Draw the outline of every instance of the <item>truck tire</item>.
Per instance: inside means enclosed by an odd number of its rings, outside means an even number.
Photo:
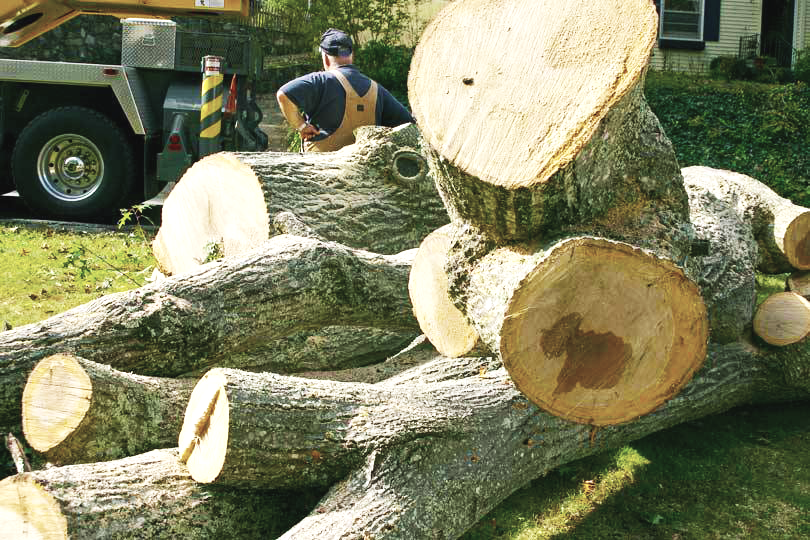
[[[36,213],[59,218],[95,220],[116,215],[120,208],[125,205],[135,180],[134,158],[131,143],[116,123],[94,110],[82,107],[61,107],[44,112],[32,120],[23,130],[17,140],[12,156],[12,169],[17,191],[29,208]]]

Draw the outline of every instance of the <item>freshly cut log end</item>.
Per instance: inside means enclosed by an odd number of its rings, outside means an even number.
[[[228,446],[229,426],[229,403],[225,387],[227,380],[220,370],[214,369],[205,374],[195,387],[189,400],[185,415],[184,422],[179,438],[180,460],[186,463],[193,479],[202,483],[211,483],[216,479],[223,467]]]
[[[444,269],[444,265],[451,242],[451,226],[445,226],[428,235],[422,242],[412,264],[409,280],[408,288],[415,315],[423,332],[428,339],[442,355],[452,358],[464,356],[475,348],[479,341],[477,332],[464,315],[453,303],[450,297],[448,287],[448,277]]]
[[[185,272],[205,262],[213,245],[220,245],[224,256],[242,253],[268,239],[270,234],[269,218],[260,184],[254,172],[246,165],[228,153],[220,153],[205,158],[194,164],[183,176],[194,177],[194,181],[179,181],[166,200],[162,209],[161,227],[153,243],[153,251],[163,273],[169,275]]]
[[[810,269],[810,211],[806,211],[792,219],[786,229],[782,243],[784,249],[785,255],[792,266],[801,270],[806,270]]]
[[[789,345],[803,340],[810,332],[810,302],[800,295],[793,292],[775,293],[765,300],[759,307],[754,317],[753,325],[755,333],[766,342],[772,345],[779,346]]]
[[[26,439],[32,448],[40,452],[46,452],[66,439],[82,421],[90,407],[93,389],[91,379],[73,356],[61,354],[57,354],[40,361],[30,374],[23,392],[22,407],[23,430]]]
[[[594,425],[611,425],[630,421],[653,410],[678,393],[702,364],[706,354],[708,335],[707,312],[697,287],[675,264],[626,244],[595,238],[578,238],[559,243],[522,281],[510,299],[501,331],[500,346],[504,364],[518,388],[535,404],[555,415],[572,421]]]
[[[657,14],[650,0],[546,0],[527,2],[523,0],[470,0],[449,4],[426,29],[415,52],[408,83],[410,101],[421,130],[429,144],[461,170],[494,185],[515,188],[543,183],[563,166],[570,162],[590,139],[609,109],[634,87],[643,76],[657,32]],[[459,54],[459,43],[463,43],[469,54]]]
[[[40,486],[31,475],[18,475],[7,478],[0,482],[0,535],[4,538],[23,540],[58,539],[68,539],[67,522],[57,501]]]

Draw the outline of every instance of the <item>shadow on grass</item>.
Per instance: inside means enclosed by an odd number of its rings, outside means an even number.
[[[677,540],[713,538],[797,539],[810,537],[810,403],[787,404],[745,407],[684,424],[649,436],[617,451],[610,451],[572,463],[552,472],[511,496],[483,519],[464,536],[465,540],[497,538],[510,539],[656,539]]]

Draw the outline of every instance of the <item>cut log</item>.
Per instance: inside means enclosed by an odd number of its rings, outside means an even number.
[[[273,538],[290,525],[284,494],[216,490],[193,481],[177,458],[177,450],[154,450],[135,457],[109,462],[57,467],[9,477],[0,482],[0,537],[12,539],[58,539],[113,538],[117,539],[240,538]]]
[[[765,273],[782,273],[791,272],[795,269],[810,270],[810,209],[795,205],[789,200],[781,197],[764,184],[751,177],[736,172],[697,166],[682,169],[685,182],[698,184],[735,209],[744,221],[752,227],[753,233],[759,246],[760,258],[758,270]]]
[[[810,272],[806,271],[797,271],[788,276],[786,283],[786,290],[789,291],[794,292],[806,298],[810,295]]]
[[[688,223],[688,207],[674,150],[642,96],[644,74],[658,29],[656,10],[649,0],[548,0],[529,2],[518,0],[452,2],[428,25],[415,51],[409,75],[409,100],[423,135],[432,150],[427,152],[439,189],[451,219],[470,223],[500,244],[540,237],[549,239],[575,225],[576,232],[609,237],[652,249],[671,243],[677,249],[687,249],[689,231],[680,230],[679,223]],[[478,54],[459,54],[459,43]]]
[[[792,344],[804,340],[810,332],[810,302],[801,295],[791,292],[781,292],[768,297],[758,308],[753,322],[755,333],[766,342],[772,345],[781,346]]]
[[[703,362],[708,338],[707,313],[698,288],[674,263],[631,245],[599,238],[575,237],[554,244],[545,249],[533,250],[527,246],[499,247],[479,259],[459,258],[460,265],[452,272],[466,281],[456,288],[462,292],[453,299],[460,303],[486,345],[498,352],[514,382],[536,405],[563,418],[594,425],[605,425],[626,422],[653,410],[679,392]]]
[[[416,318],[423,332],[440,353],[451,358],[468,355],[476,356],[485,351],[476,331],[463,314],[452,302],[448,288],[448,277],[444,267],[451,243],[452,225],[447,225],[429,234],[423,241],[413,261],[408,284],[409,294]]]
[[[251,252],[211,263],[181,277],[171,277],[135,290],[108,295],[46,320],[0,333],[0,427],[19,424],[21,396],[26,377],[37,361],[51,354],[67,352],[126,371],[147,375],[171,377],[216,365],[224,358],[264,346],[270,340],[297,334],[306,329],[333,325],[366,326],[396,332],[419,332],[407,292],[407,278],[415,250],[398,255],[383,256],[311,239],[282,235]]]
[[[206,259],[206,245],[219,244],[226,256],[241,253],[260,244],[273,234],[271,223],[277,213],[291,212],[310,230],[320,237],[353,247],[388,254],[415,248],[426,234],[449,221],[422,153],[419,132],[413,124],[398,128],[365,127],[358,130],[356,143],[337,152],[323,153],[220,153],[197,162],[184,175],[165,201],[160,229],[153,245],[155,257],[165,274],[185,273]]]
[[[48,461],[56,464],[107,461],[175,445],[183,422],[184,410],[196,381],[191,379],[155,378],[120,372],[103,365],[70,355],[58,354],[46,358],[39,362],[29,376],[23,392],[22,405],[22,426],[27,441],[32,448],[44,454]]]
[[[690,215],[695,234],[690,254],[686,264],[699,287],[707,307],[712,341],[719,343],[729,343],[741,340],[752,322],[756,298],[756,268],[759,257],[759,251],[750,224],[744,221],[735,208],[728,200],[717,198],[711,177],[707,187],[702,182],[704,175],[686,174],[684,179],[690,205]]]

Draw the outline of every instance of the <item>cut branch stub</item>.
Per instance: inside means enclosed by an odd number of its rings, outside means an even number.
[[[71,356],[58,354],[39,362],[29,375],[28,381],[23,391],[22,404],[23,416],[23,428],[27,442],[37,451],[46,452],[67,438],[80,425],[91,405],[92,383],[86,372]]]
[[[782,346],[793,344],[803,340],[810,332],[810,302],[800,295],[793,292],[781,292],[768,297],[759,307],[754,317],[753,323],[755,332],[758,336],[771,345]]]
[[[467,320],[463,313],[453,304],[448,292],[448,279],[444,266],[451,240],[452,225],[447,225],[428,235],[422,242],[413,261],[408,284],[409,293],[415,315],[424,334],[442,355],[452,358],[463,356],[475,349],[479,343],[479,338],[475,329]]]
[[[519,389],[538,406],[562,418],[591,425],[610,425],[629,421],[651,411],[678,393],[702,364],[706,353],[708,330],[707,314],[697,286],[670,262],[628,245],[597,238],[579,238],[561,242],[521,281],[512,295],[504,315],[500,341],[504,364]]]
[[[229,440],[229,404],[226,389],[227,380],[221,371],[214,369],[205,374],[197,384],[189,400],[182,429],[179,438],[180,460],[186,463],[194,480],[204,483],[209,483],[216,479],[223,467]]]

